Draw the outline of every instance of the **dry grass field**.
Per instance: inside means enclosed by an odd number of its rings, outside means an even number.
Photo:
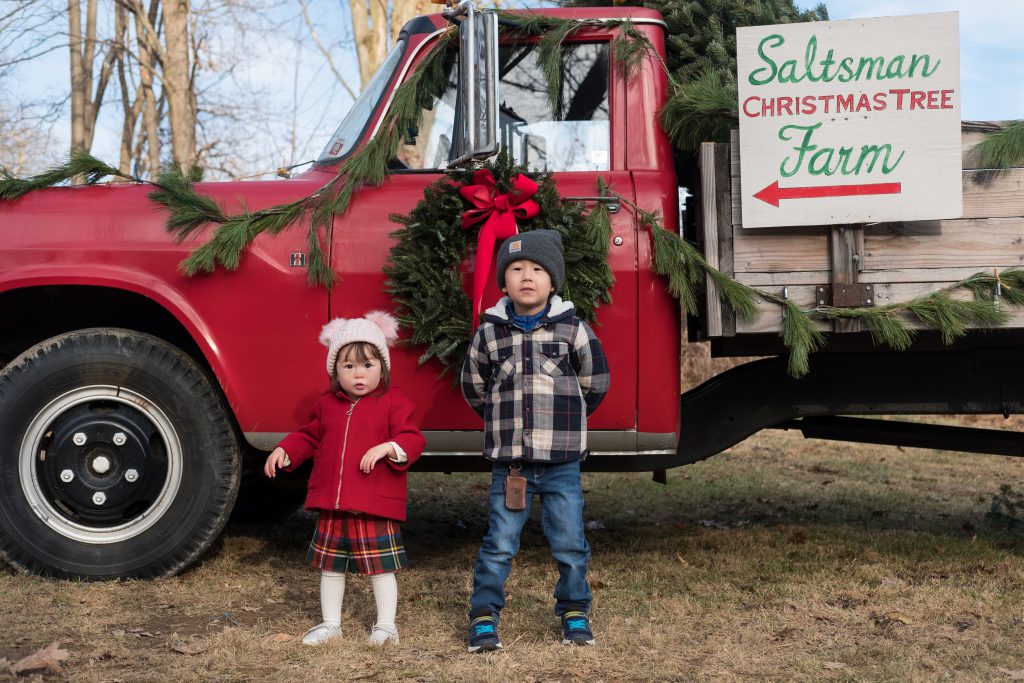
[[[1024,463],[1008,458],[802,440],[798,433],[765,432],[708,461],[670,471],[667,487],[642,474],[586,474],[596,648],[561,647],[550,596],[557,575],[537,523],[530,522],[509,583],[509,601],[501,622],[505,651],[472,657],[464,652],[465,613],[475,550],[485,530],[485,474],[411,474],[409,522],[404,529],[413,567],[399,577],[401,644],[377,651],[364,643],[375,612],[368,580],[350,579],[343,615],[344,638],[315,648],[303,647],[297,639],[319,616],[317,575],[302,563],[314,517],[301,511],[274,525],[231,525],[200,564],[179,577],[147,582],[81,583],[43,580],[0,567],[0,657],[13,661],[57,641],[69,653],[58,672],[15,676],[0,672],[0,680],[91,681],[566,681],[707,681],[977,681],[1024,680],[1024,531],[985,516],[1002,483],[1024,491]],[[983,418],[985,426],[1002,426],[1002,420]]]

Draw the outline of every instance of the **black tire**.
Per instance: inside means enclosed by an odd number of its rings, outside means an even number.
[[[0,556],[21,569],[52,576],[103,579],[119,577],[149,578],[174,574],[196,560],[213,543],[226,522],[238,491],[241,459],[238,439],[223,398],[208,374],[180,350],[152,336],[121,329],[99,328],[69,332],[44,341],[23,352],[0,372]]]

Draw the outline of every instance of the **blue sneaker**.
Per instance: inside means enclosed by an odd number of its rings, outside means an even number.
[[[502,648],[497,629],[497,618],[488,609],[471,619],[468,635],[468,653],[474,653],[484,651],[494,651]]]
[[[595,645],[595,640],[591,628],[588,616],[585,612],[573,610],[563,613],[561,617],[562,623],[563,645],[572,645],[591,646]]]

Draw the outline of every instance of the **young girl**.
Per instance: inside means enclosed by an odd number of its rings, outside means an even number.
[[[386,313],[375,310],[362,319],[334,319],[323,328],[319,341],[328,347],[327,366],[332,388],[316,401],[307,424],[281,441],[265,462],[265,475],[274,478],[277,467],[290,471],[313,457],[305,508],[319,511],[319,519],[306,560],[321,571],[321,607],[324,621],[307,631],[302,643],[312,645],[341,635],[341,612],[347,571],[370,574],[378,613],[369,641],[379,645],[400,640],[395,623],[397,588],[394,571],[407,567],[407,559],[398,523],[406,517],[406,470],[421,454],[425,441],[413,417],[413,403],[397,389],[389,388],[390,368],[389,345],[397,339],[397,320]]]

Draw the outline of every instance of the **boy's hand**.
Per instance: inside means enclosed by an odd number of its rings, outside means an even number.
[[[390,443],[383,443],[369,449],[363,457],[360,463],[360,470],[368,475],[378,461],[386,457],[396,457],[395,451]]]
[[[276,475],[276,469],[284,466],[288,457],[283,448],[277,447],[268,457],[265,463],[264,470],[265,475],[269,478],[274,478]]]

